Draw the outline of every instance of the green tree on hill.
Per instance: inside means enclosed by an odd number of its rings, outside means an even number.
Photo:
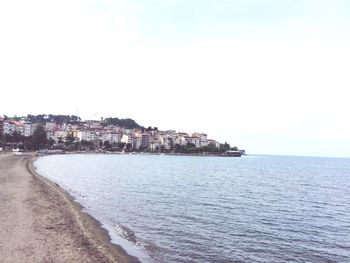
[[[140,128],[144,128],[141,126],[132,119],[126,118],[128,119],[111,118],[112,117],[104,119],[103,124],[103,125],[107,126],[108,125],[115,125],[121,127],[128,128],[126,129]]]

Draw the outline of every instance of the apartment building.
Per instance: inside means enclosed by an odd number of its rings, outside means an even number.
[[[4,134],[3,133],[3,118],[0,117],[0,135]]]
[[[86,130],[80,130],[82,131],[77,131],[76,134],[77,137],[81,142],[82,140],[92,142],[96,143],[94,142],[99,139],[97,135],[94,131]]]
[[[133,148],[135,149],[139,149],[141,147],[142,143],[142,137],[134,137],[133,142]]]
[[[203,147],[208,145],[208,141],[207,134],[203,133],[194,133],[193,132],[192,137],[198,137],[200,140],[200,147]]]
[[[3,124],[3,134],[11,134],[16,131],[16,126],[14,122],[10,121],[5,121]]]
[[[23,132],[22,134],[27,137],[32,135],[33,134],[35,129],[35,125],[34,125],[30,123],[27,122],[23,124]]]
[[[133,144],[133,136],[130,134],[123,134],[121,138],[121,142],[123,143],[130,144],[128,143]]]
[[[121,142],[122,135],[120,133],[110,132],[106,132],[108,133],[103,133],[101,134],[101,138],[102,142],[110,141],[108,142],[112,143],[117,143]]]

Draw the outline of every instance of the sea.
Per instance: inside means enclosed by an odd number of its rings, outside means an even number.
[[[240,158],[181,156],[136,154],[68,154],[41,157],[35,163],[38,172],[63,188],[108,230],[113,242],[121,246],[131,255],[138,257],[141,262],[151,263],[156,262],[217,262],[221,263],[238,262],[350,262],[350,158],[330,158],[248,155]]]

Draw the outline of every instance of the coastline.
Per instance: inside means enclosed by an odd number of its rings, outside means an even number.
[[[136,263],[140,262],[137,258],[127,254],[123,248],[111,242],[111,238],[106,229],[102,228],[102,224],[84,211],[82,206],[73,200],[75,199],[58,185],[37,173],[33,162],[41,156],[31,153],[19,155],[0,154],[0,179],[1,183],[0,190],[0,207],[5,217],[0,218],[0,252],[3,262],[29,262],[105,262]]]
[[[230,156],[222,153],[220,154],[213,154],[205,153],[207,154],[193,153],[169,153],[149,152],[120,152],[100,151],[66,151],[68,152],[52,153],[42,153],[41,156],[55,155],[66,154],[99,154],[120,155],[146,155],[163,156],[161,155],[168,156],[173,156],[194,157],[236,157],[247,156],[246,152],[240,156]]]

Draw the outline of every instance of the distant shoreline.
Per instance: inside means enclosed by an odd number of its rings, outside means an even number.
[[[153,155],[157,156],[161,155],[172,156],[185,156],[190,157],[188,156],[201,157],[232,157],[234,156],[229,156],[223,153],[219,154],[206,154],[186,153],[167,153],[147,152],[119,152],[99,151],[68,151],[70,152],[54,153],[39,153],[39,155],[45,156],[49,155],[66,154],[98,154],[119,155]],[[242,154],[241,156],[246,156],[246,154]]]

